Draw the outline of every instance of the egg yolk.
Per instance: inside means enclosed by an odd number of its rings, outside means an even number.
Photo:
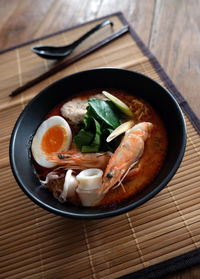
[[[63,144],[67,142],[67,133],[65,128],[61,126],[57,125],[50,127],[45,133],[43,136],[41,143],[41,149],[42,149],[44,153],[49,154],[60,151],[63,146]]]

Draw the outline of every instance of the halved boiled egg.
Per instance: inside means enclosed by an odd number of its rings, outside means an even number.
[[[52,155],[54,153],[67,151],[69,149],[72,139],[72,135],[71,130],[69,125],[65,119],[59,116],[52,116],[46,120],[40,125],[33,138],[31,149],[33,157],[38,164],[44,167],[49,168],[55,166],[55,163],[50,162],[47,160],[48,156]]]

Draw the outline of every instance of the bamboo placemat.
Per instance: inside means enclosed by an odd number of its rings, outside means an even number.
[[[0,272],[0,278],[116,278],[120,276],[138,278],[154,278],[158,275],[166,274],[170,272],[169,266],[173,263],[180,268],[184,267],[179,263],[184,261],[186,256],[195,258],[199,262],[200,234],[200,197],[199,193],[200,181],[200,137],[198,132],[199,122],[182,97],[178,92],[156,60],[142,43],[131,28],[130,32],[84,58],[42,82],[13,98],[7,97],[12,90],[50,68],[52,63],[41,59],[31,53],[29,44],[8,51],[1,54],[0,77],[0,129],[1,133],[0,142],[0,187],[1,191],[0,198],[1,209]],[[15,122],[23,108],[38,92],[49,84],[62,77],[78,71],[101,66],[117,67],[124,68],[140,72],[156,80],[163,85],[167,86],[176,97],[184,110],[188,134],[186,152],[180,167],[173,179],[158,195],[143,205],[125,214],[112,218],[97,220],[73,220],[53,215],[39,207],[27,198],[17,185],[11,172],[8,155],[9,149],[9,139]],[[65,44],[74,40],[98,22],[90,22],[75,28],[58,33],[39,41],[39,43],[50,44]],[[79,47],[72,55],[79,53],[89,46],[104,38],[113,31],[106,27]],[[127,23],[122,14],[116,14],[109,17],[114,23],[114,32]]]

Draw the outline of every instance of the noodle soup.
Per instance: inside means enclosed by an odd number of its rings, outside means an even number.
[[[54,197],[61,202],[69,202],[77,205],[90,206],[106,206],[115,204],[123,201],[131,197],[140,191],[150,183],[155,178],[163,164],[167,148],[167,138],[164,126],[159,116],[151,106],[143,100],[133,96],[122,90],[109,90],[108,91],[113,96],[117,98],[116,102],[106,98],[104,94],[98,90],[93,90],[82,92],[60,104],[52,111],[47,116],[45,120],[53,123],[46,122],[43,126],[48,128],[40,133],[41,142],[35,139],[37,152],[32,144],[33,163],[37,174],[43,186],[53,193]],[[41,158],[40,151],[43,155],[44,150],[37,150],[38,146],[41,147],[43,142],[48,145],[48,141],[52,144],[53,148],[45,147],[47,151],[42,163],[37,157]],[[107,143],[107,139],[112,134],[112,140]],[[45,135],[46,141],[43,140]],[[122,103],[118,102],[119,99]]]

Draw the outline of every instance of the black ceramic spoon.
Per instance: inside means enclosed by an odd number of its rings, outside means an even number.
[[[87,38],[92,34],[103,27],[109,24],[113,27],[113,23],[109,20],[105,20],[93,28],[71,44],[64,46],[33,46],[31,49],[32,51],[41,57],[47,59],[61,59],[65,57],[71,53],[81,42]]]

